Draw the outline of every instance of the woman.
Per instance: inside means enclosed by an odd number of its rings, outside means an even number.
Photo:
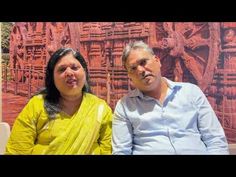
[[[46,73],[45,84],[46,88],[41,92],[30,99],[28,103],[16,119],[6,148],[6,154],[111,154],[111,125],[112,111],[105,101],[90,93],[90,88],[88,84],[88,72],[85,60],[80,54],[69,48],[63,48],[58,50],[53,54],[48,63]]]

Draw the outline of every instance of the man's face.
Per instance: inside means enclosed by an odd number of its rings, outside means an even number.
[[[161,66],[160,59],[155,56],[151,54],[147,51],[143,49],[136,49],[131,51],[129,55],[125,64],[126,67],[128,72],[128,76],[132,81],[135,87],[139,89],[144,92],[147,91],[151,91],[155,89],[159,86],[161,78],[160,68]]]

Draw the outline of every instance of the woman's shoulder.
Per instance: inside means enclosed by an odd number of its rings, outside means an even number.
[[[85,92],[84,94],[86,98],[87,97],[89,99],[96,101],[100,101],[101,102],[106,101],[93,94]]]
[[[26,114],[31,114],[32,112],[32,114],[42,111],[44,108],[44,100],[43,95],[36,95],[32,97],[31,97],[28,102],[24,107],[24,109],[26,112]]]
[[[42,94],[36,94],[38,95],[34,95],[29,101],[33,103],[43,103],[44,101],[44,95]]]
[[[86,98],[90,100],[91,102],[95,102],[99,104],[103,104],[108,106],[107,102],[101,98],[100,98],[97,96],[93,94],[89,93],[84,93]]]

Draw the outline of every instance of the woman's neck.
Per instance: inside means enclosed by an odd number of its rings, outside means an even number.
[[[60,104],[62,111],[71,116],[79,109],[82,101],[83,96],[82,92],[80,95],[76,96],[61,96],[60,100]]]

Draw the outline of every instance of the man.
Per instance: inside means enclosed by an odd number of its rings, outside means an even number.
[[[207,99],[199,87],[190,83],[173,82],[161,76],[161,66],[160,59],[154,55],[153,51],[148,45],[141,41],[137,41],[127,45],[123,52],[122,60],[130,78],[136,88],[118,101],[114,112],[112,146],[113,144],[113,154],[202,154],[228,154],[228,146],[224,131],[217,118]]]

